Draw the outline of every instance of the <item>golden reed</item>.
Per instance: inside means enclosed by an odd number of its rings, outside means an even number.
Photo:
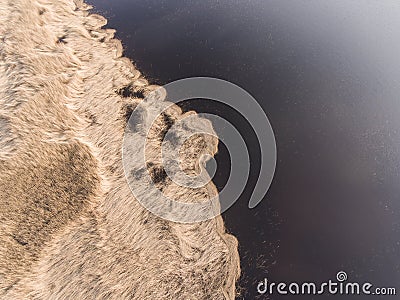
[[[0,242],[0,299],[14,300],[23,299],[141,299],[235,299],[235,283],[240,273],[236,239],[225,232],[221,216],[196,224],[182,224],[166,221],[151,214],[134,199],[125,180],[121,159],[122,142],[127,119],[137,103],[149,92],[154,90],[127,58],[122,57],[122,45],[114,36],[114,30],[101,28],[107,23],[103,17],[88,13],[90,7],[82,2],[69,0],[0,0]],[[160,170],[159,153],[162,134],[170,122],[182,117],[182,111],[174,105],[156,123],[149,138],[152,147],[149,152],[148,169],[155,177]],[[180,152],[183,167],[188,173],[196,171],[199,156],[205,153],[215,153],[217,141],[198,135],[187,142]],[[217,191],[211,182],[207,188],[190,190],[174,185],[165,178],[157,183],[168,194],[173,194],[183,201],[203,201]]]

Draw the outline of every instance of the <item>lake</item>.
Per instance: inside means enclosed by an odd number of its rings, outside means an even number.
[[[228,231],[238,237],[242,276],[238,284],[241,299],[267,299],[257,293],[257,284],[266,278],[271,282],[321,282],[336,278],[338,271],[346,272],[350,281],[372,283],[376,286],[399,288],[400,276],[400,71],[400,5],[397,1],[339,0],[334,1],[300,0],[211,1],[115,0],[91,0],[95,10],[109,19],[107,27],[116,29],[125,49],[125,55],[132,59],[141,72],[153,83],[164,84],[178,79],[196,76],[206,76],[225,79],[247,90],[260,104],[268,116],[276,136],[278,155],[276,174],[268,194],[256,208],[248,209],[248,201],[258,177],[260,156],[257,139],[248,122],[235,111],[215,102],[199,99],[190,100],[181,105],[184,109],[220,115],[235,125],[244,137],[249,148],[251,161],[250,180],[239,200],[223,215]],[[216,158],[219,167],[213,181],[221,190],[229,177],[230,163],[226,147],[221,144]],[[274,294],[270,299],[288,299],[292,297]],[[320,295],[318,299],[332,299],[327,295]],[[311,299],[305,295],[296,299]],[[346,300],[350,296],[336,296]]]

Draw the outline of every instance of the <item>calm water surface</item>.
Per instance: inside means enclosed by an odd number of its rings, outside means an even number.
[[[222,1],[91,0],[95,10],[110,19],[108,27],[116,28],[126,50],[125,55],[133,59],[140,70],[153,82],[164,84],[177,79],[195,76],[207,76],[225,79],[243,87],[255,97],[266,112],[276,134],[278,153],[277,173],[270,190],[261,204],[252,210],[247,208],[248,199],[257,179],[259,156],[256,139],[248,123],[235,112],[213,102],[202,100],[195,100],[182,104],[183,108],[219,114],[234,123],[246,138],[252,161],[250,182],[242,196],[224,215],[227,229],[239,238],[242,272],[240,282],[241,294],[237,299],[257,299],[256,284],[266,277],[271,281],[301,282],[308,281],[322,282],[334,278],[338,270],[346,271],[350,280],[362,283],[367,281],[379,286],[396,287],[400,293],[400,61],[400,5],[399,1],[347,0],[314,0]],[[219,190],[223,187],[229,173],[229,156],[222,144],[217,158],[219,168],[214,180]],[[294,297],[273,295],[270,299],[290,299]],[[341,299],[365,299],[361,297],[336,296]],[[330,299],[335,297],[324,295],[314,299]],[[295,299],[311,299],[311,296],[299,296]],[[382,299],[376,295],[367,299]]]

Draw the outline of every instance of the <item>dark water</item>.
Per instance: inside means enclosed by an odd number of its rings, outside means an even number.
[[[278,153],[277,171],[271,188],[262,203],[253,210],[247,209],[247,202],[257,178],[259,158],[257,142],[248,123],[235,112],[209,101],[194,100],[182,105],[187,109],[216,113],[233,122],[247,138],[252,160],[251,179],[243,195],[224,216],[228,230],[239,238],[242,270],[240,299],[257,299],[256,284],[266,277],[273,282],[320,282],[334,279],[338,270],[346,271],[350,281],[372,283],[377,286],[400,288],[400,49],[400,5],[399,1],[347,0],[325,1],[321,0],[211,1],[113,0],[92,0],[96,10],[110,19],[108,27],[116,28],[125,48],[125,53],[151,81],[161,84],[177,79],[195,76],[207,76],[225,79],[245,88],[257,99],[267,113],[276,134]],[[229,158],[222,145],[217,158],[220,167],[214,180],[219,188],[223,187],[229,172]],[[269,299],[331,299],[335,296],[273,296]],[[369,296],[368,299],[399,299],[398,296]],[[362,296],[336,296],[341,299],[366,299]]]

